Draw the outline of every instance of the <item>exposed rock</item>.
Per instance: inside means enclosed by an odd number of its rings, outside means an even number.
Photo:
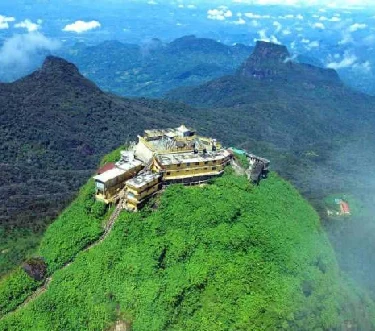
[[[31,258],[25,261],[22,266],[23,270],[32,278],[38,281],[45,279],[47,271],[47,266],[43,258],[38,257],[36,258]]]
[[[322,68],[307,64],[295,62],[285,46],[268,42],[258,41],[253,52],[244,64],[240,68],[237,73],[241,76],[245,77],[258,79],[279,80],[294,82],[299,82],[313,84],[342,84],[336,71],[332,69]]]

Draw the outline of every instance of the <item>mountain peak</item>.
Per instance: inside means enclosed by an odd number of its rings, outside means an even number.
[[[82,75],[74,64],[69,62],[62,58],[54,56],[47,56],[40,69],[21,79],[16,82],[19,87],[28,89],[30,86],[34,86],[33,88],[38,90],[43,95],[47,86],[49,90],[53,87],[61,90],[67,90],[71,91],[74,89],[82,91],[101,92],[97,86]]]
[[[245,63],[241,66],[238,73],[242,76],[261,78],[271,78],[280,77],[287,68],[285,67],[292,65],[287,61],[290,57],[290,55],[286,47],[287,46],[280,45],[273,43],[268,42],[258,41],[252,53]]]
[[[255,58],[267,59],[268,60],[272,59],[276,61],[284,63],[286,59],[290,58],[290,54],[288,51],[286,46],[273,43],[270,42],[258,41],[257,42],[253,52],[252,57]]]
[[[79,74],[78,68],[73,64],[69,62],[62,58],[50,55],[51,56],[47,56],[40,70],[39,71],[40,73],[49,74],[53,73],[54,74],[60,73],[61,74],[65,74],[69,73],[73,74]]]
[[[322,84],[326,85],[337,84],[341,84],[338,74],[333,70],[300,63],[292,61],[290,53],[288,51],[286,46],[268,42],[258,41],[253,52],[244,64],[239,69],[237,74],[244,77],[260,79],[279,80],[295,82],[297,81],[312,84]]]

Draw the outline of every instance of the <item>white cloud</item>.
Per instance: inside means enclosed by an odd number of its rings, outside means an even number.
[[[232,2],[237,3],[257,5],[275,5],[298,6],[325,6],[331,8],[342,8],[364,6],[373,6],[373,0],[330,0],[328,3],[327,0],[232,0]],[[324,12],[326,11],[325,7],[318,10]]]
[[[356,65],[358,58],[353,54],[347,51],[347,53],[346,51],[342,60],[338,62],[329,62],[327,65],[327,67],[333,69],[337,70],[337,69],[353,67],[355,65]]]
[[[63,31],[70,32],[74,32],[79,34],[82,33],[86,32],[93,29],[99,28],[101,27],[101,23],[97,21],[87,21],[87,22],[79,20],[71,24],[66,25],[63,29]]]
[[[259,38],[255,38],[254,41],[254,42],[259,41],[271,42],[277,44],[281,44],[279,40],[278,40],[276,36],[272,35],[268,37],[267,35],[267,31],[264,29],[258,31]]]
[[[264,15],[256,14],[249,12],[244,14],[247,18],[256,19],[269,19],[272,17],[269,15]]]
[[[349,32],[345,32],[342,34],[342,38],[338,43],[338,44],[343,45],[347,44],[355,42],[354,41],[354,40],[352,36]]]
[[[369,46],[374,46],[375,42],[375,35],[370,35],[366,37],[362,40],[362,41],[364,45]]]
[[[218,8],[214,9],[209,9],[207,12],[207,18],[212,20],[216,20],[223,21],[227,19],[225,18],[229,18],[233,16],[233,14],[231,10],[229,10],[229,8],[225,6],[219,6]]]
[[[196,9],[197,7],[197,6],[193,4],[190,4],[186,6],[186,8],[191,9]]]
[[[279,16],[277,17],[280,19],[293,19],[296,17],[292,14],[287,14],[289,15]]]
[[[40,29],[42,21],[40,20],[37,21],[41,23],[40,24],[36,23],[33,23],[31,20],[27,19],[25,20],[20,22],[14,25],[15,28],[23,28],[27,30],[29,32],[34,32]]]
[[[328,21],[333,22],[340,22],[341,20],[342,19],[338,16],[333,16],[333,17],[328,20]]]
[[[319,41],[313,41],[311,42],[307,45],[311,48],[315,48],[320,46],[320,45]]]
[[[39,32],[32,32],[27,34],[21,34],[13,36],[12,38],[6,39],[3,45],[0,50],[0,63],[1,67],[17,68],[19,70],[26,67],[30,64],[32,57],[42,50],[52,51],[57,50],[60,46],[60,42],[56,40],[50,39],[46,37]]]
[[[259,27],[260,25],[259,21],[255,20],[252,20],[251,23],[252,26],[255,27]]]
[[[273,23],[273,27],[274,25],[276,29],[275,32],[276,34],[280,32],[282,29],[282,24],[280,22],[276,21],[274,21]]]
[[[242,25],[246,24],[246,22],[243,18],[239,17],[238,20],[231,22],[233,24],[238,25]]]
[[[4,29],[8,29],[9,27],[9,22],[14,22],[15,20],[15,18],[13,17],[9,17],[1,15],[0,16],[0,30]]]
[[[317,22],[311,26],[314,27],[312,28],[324,30],[325,29],[325,25],[324,24],[320,22]]]
[[[292,34],[292,32],[289,28],[285,28],[287,29],[282,30],[282,34],[284,35],[288,35]]]
[[[366,24],[362,24],[356,23],[352,25],[351,25],[348,30],[350,31],[348,32],[353,32],[363,29],[367,28],[367,25]]]
[[[355,69],[356,68],[366,71],[364,72],[368,72],[371,71],[372,67],[369,61],[366,61],[366,62],[359,64],[355,65]]]
[[[309,44],[310,42],[310,40],[308,39],[304,38],[300,41],[303,43],[305,43]]]
[[[158,2],[154,1],[155,0],[151,0],[147,2],[149,5],[158,5]]]

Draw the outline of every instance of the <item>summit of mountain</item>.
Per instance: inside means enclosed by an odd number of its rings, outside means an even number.
[[[274,80],[277,79],[285,81],[294,81],[329,85],[336,84],[338,85],[342,84],[336,71],[332,69],[318,67],[308,64],[295,62],[293,58],[285,46],[269,42],[258,41],[253,52],[236,73],[241,76],[262,79]]]

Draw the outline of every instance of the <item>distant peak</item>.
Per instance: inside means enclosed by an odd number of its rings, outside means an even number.
[[[253,57],[257,57],[270,59],[279,60],[280,62],[284,62],[287,58],[290,58],[290,54],[288,51],[286,46],[277,44],[271,42],[257,41],[257,42],[252,55]]]
[[[281,79],[285,81],[298,81],[313,84],[342,84],[336,71],[305,64],[301,64],[292,60],[286,46],[268,42],[258,41],[253,52],[237,72],[238,75],[245,77],[259,79],[266,79],[270,80]]]
[[[69,62],[62,58],[49,55],[51,56],[47,56],[40,70],[40,72],[47,74],[51,73],[55,74],[58,73],[62,73],[66,74],[67,72],[72,73],[79,74],[78,68],[73,64]]]

